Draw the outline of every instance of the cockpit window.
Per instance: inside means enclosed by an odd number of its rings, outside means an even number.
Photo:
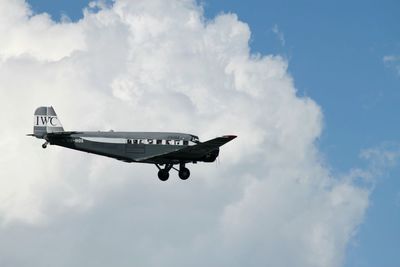
[[[197,143],[199,142],[199,138],[196,136],[192,136],[191,139],[192,142]]]

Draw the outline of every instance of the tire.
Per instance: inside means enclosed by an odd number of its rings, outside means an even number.
[[[190,172],[189,169],[185,168],[181,168],[183,169],[180,169],[179,174],[179,178],[183,180],[187,180],[190,176]]]
[[[161,181],[165,181],[168,180],[169,176],[169,172],[165,170],[161,169],[161,171],[160,169],[158,173],[158,177]]]

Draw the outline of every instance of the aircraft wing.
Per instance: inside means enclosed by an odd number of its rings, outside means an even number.
[[[160,158],[185,158],[189,159],[194,158],[200,158],[217,149],[221,146],[232,140],[238,136],[230,135],[219,137],[197,144],[193,146],[188,146],[184,148],[174,151],[170,152],[143,158],[137,160],[141,161],[152,160],[156,160]]]
[[[171,156],[177,155],[175,156],[179,156],[182,154],[189,154],[193,156],[198,156],[200,157],[205,155],[225,144],[230,141],[237,137],[236,136],[230,135],[228,136],[224,136],[215,138],[199,144],[193,146],[189,146],[185,148],[175,152],[174,153],[173,151]]]

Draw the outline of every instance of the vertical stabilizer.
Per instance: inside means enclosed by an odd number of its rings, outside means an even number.
[[[63,132],[64,130],[61,124],[53,107],[40,107],[35,110],[34,117],[34,136],[38,137],[39,138],[44,138],[47,133],[58,132]]]

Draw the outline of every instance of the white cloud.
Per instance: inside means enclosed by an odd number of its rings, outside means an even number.
[[[392,55],[387,55],[383,57],[383,61],[386,66],[392,68],[396,71],[399,76],[400,74],[400,56]]]
[[[322,115],[319,107],[312,99],[297,97],[292,78],[287,71],[287,61],[280,57],[252,55],[249,48],[250,28],[233,14],[222,14],[211,21],[204,19],[201,7],[191,0],[151,0],[125,1],[119,0],[111,7],[100,6],[98,13],[87,9],[82,20],[75,23],[64,21],[58,24],[44,14],[34,15],[23,1],[0,1],[0,62],[1,118],[4,126],[0,131],[0,218],[2,223],[0,245],[0,266],[56,266],[174,266],[178,265],[199,266],[340,266],[348,243],[354,234],[368,205],[369,190],[354,184],[352,179],[333,177],[321,161],[315,142],[322,130]],[[224,134],[236,134],[240,137],[221,149],[221,165],[201,164],[191,166],[193,176],[187,182],[180,181],[173,175],[167,183],[158,182],[155,167],[129,164],[51,146],[46,150],[41,149],[40,142],[23,135],[30,132],[34,108],[43,105],[54,105],[66,130],[98,130],[178,131],[194,133],[205,139]]]
[[[285,42],[286,43],[284,34],[279,28],[277,24],[275,24],[272,29],[272,32],[275,34],[279,41],[282,46],[285,46]]]
[[[387,62],[395,62],[400,60],[400,56],[388,55],[383,57],[383,61],[386,63]]]

